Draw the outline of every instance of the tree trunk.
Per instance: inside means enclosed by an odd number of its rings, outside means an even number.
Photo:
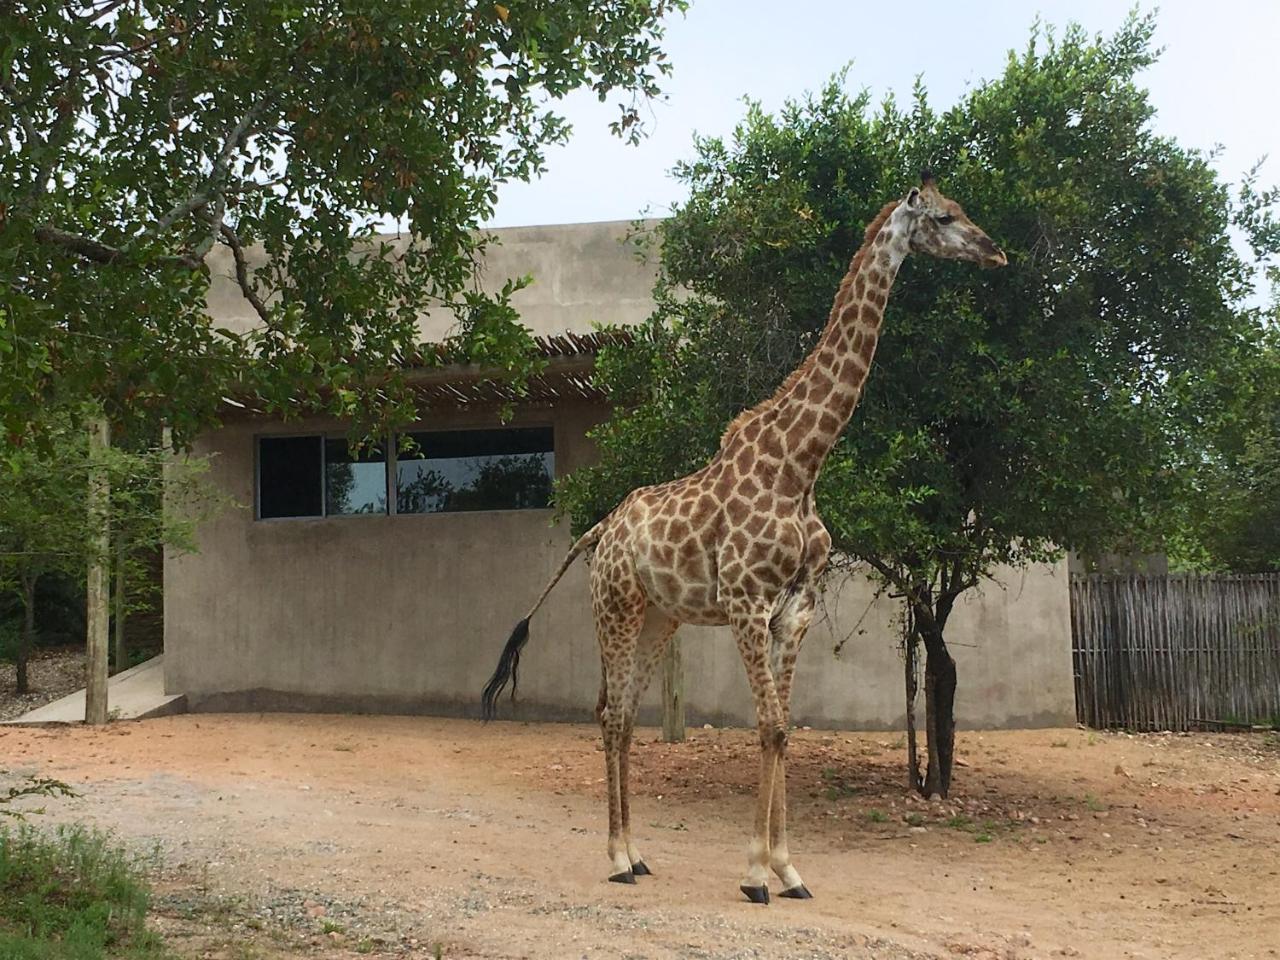
[[[15,692],[20,695],[30,693],[28,663],[34,646],[35,626],[35,589],[37,578],[23,576],[21,580],[22,596],[24,608],[24,617],[16,652],[16,675]]]
[[[123,534],[118,531],[115,540],[115,582],[113,595],[114,619],[113,627],[114,633],[113,639],[114,673],[119,673],[128,667],[126,643],[126,605],[125,542]]]
[[[954,701],[957,679],[955,664],[947,649],[940,631],[921,630],[926,649],[925,690],[926,722],[929,752],[928,767],[923,792],[925,796],[945,799],[948,795],[951,780],[955,738]]]
[[[663,656],[662,675],[662,695],[663,739],[669,743],[682,742],[685,738],[685,711],[683,666],[679,637],[673,635]]]
[[[108,577],[110,538],[110,484],[104,455],[110,444],[109,425],[105,418],[98,418],[90,422],[89,434],[90,469],[87,494],[90,537],[87,577],[87,601],[86,724],[104,724],[108,718],[107,690],[110,619]]]
[[[918,652],[919,638],[908,606],[903,632],[907,748],[908,774],[908,787],[917,792],[924,792],[924,785],[920,771],[918,752],[915,706],[918,693]]]

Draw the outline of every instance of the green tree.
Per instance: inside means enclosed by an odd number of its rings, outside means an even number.
[[[171,461],[170,454],[158,444],[134,444],[134,449],[112,449],[102,467],[112,488],[112,525],[124,537],[110,557],[95,557],[92,521],[86,506],[84,493],[91,468],[88,445],[73,416],[49,417],[47,443],[22,445],[9,459],[0,488],[0,590],[14,596],[22,613],[14,649],[18,693],[28,692],[27,663],[35,642],[37,589],[43,579],[55,573],[81,579],[91,559],[117,567],[117,584],[144,582],[142,568],[145,555],[163,547],[186,552],[195,549],[195,526],[226,503],[201,481],[205,463],[198,460]],[[164,496],[182,503],[182,511],[165,510]],[[145,592],[138,590],[132,598],[135,606],[145,600]],[[126,608],[121,594],[116,616],[122,616]]]
[[[1172,563],[1183,568],[1242,573],[1280,571],[1280,324],[1274,323],[1244,350],[1234,407],[1220,424],[1214,440],[1197,466],[1194,497],[1184,501],[1182,523],[1170,554]]]
[[[528,335],[503,293],[491,298],[475,290],[475,262],[486,241],[475,229],[493,210],[498,184],[537,175],[547,146],[566,139],[569,127],[548,105],[580,86],[620,100],[617,133],[637,137],[640,100],[654,95],[668,66],[659,47],[662,17],[685,0],[521,0],[510,4],[408,0],[202,3],[195,0],[33,0],[0,11],[0,124],[7,131],[0,170],[0,422],[13,445],[43,422],[36,414],[55,398],[75,403],[93,397],[117,434],[133,436],[143,423],[164,421],[180,445],[215,416],[217,402],[229,389],[252,390],[272,409],[302,402],[371,422],[407,419],[413,404],[398,369],[418,348],[417,319],[424,310],[451,311],[457,320],[458,353],[481,362],[527,370]],[[209,253],[220,246],[231,253],[239,285],[261,324],[250,337],[215,328],[205,307]],[[401,243],[378,242],[375,233],[393,223],[404,229]],[[269,261],[255,268],[245,250],[259,244]]]
[[[604,357],[599,375],[619,407],[596,434],[602,461],[560,483],[557,501],[582,528],[609,510],[630,488],[680,475],[705,463],[730,417],[769,394],[814,342],[864,226],[885,201],[902,196],[926,165],[1008,255],[1010,267],[993,273],[928,258],[910,258],[896,280],[867,394],[817,484],[818,505],[839,554],[865,565],[906,604],[909,670],[919,641],[924,644],[929,766],[922,777],[911,749],[910,777],[924,792],[946,794],[950,783],[955,669],[944,638],[957,599],[1005,566],[1057,558],[1064,548],[1092,551],[1151,541],[1188,487],[1191,462],[1231,399],[1235,364],[1258,319],[1246,306],[1256,265],[1235,253],[1228,231],[1240,224],[1272,254],[1270,195],[1232,199],[1204,156],[1152,131],[1152,108],[1136,76],[1154,60],[1151,19],[1134,17],[1110,38],[1091,38],[1074,26],[1059,35],[1037,29],[1024,52],[1010,54],[1004,72],[940,114],[931,107],[921,82],[907,106],[845,94],[842,78],[771,117],[753,104],[731,140],[699,139],[694,159],[676,169],[690,196],[658,230],[662,261],[657,310],[632,347]]]
[[[657,95],[667,65],[660,46],[663,16],[686,0],[526,0],[496,3],[385,0],[206,3],[190,0],[35,0],[0,7],[0,305],[0,460],[16,461],[30,439],[48,446],[58,429],[42,412],[91,404],[87,421],[98,444],[158,435],[163,425],[179,447],[216,419],[218,402],[229,393],[254,395],[265,409],[292,413],[301,405],[357,420],[369,437],[414,417],[414,398],[403,377],[404,361],[431,362],[437,353],[420,349],[417,321],[428,309],[456,320],[451,355],[525,375],[536,366],[529,334],[508,301],[523,279],[509,281],[495,297],[479,292],[475,265],[487,241],[476,229],[492,212],[499,184],[537,175],[547,147],[568,137],[568,125],[548,105],[579,87],[620,100],[615,132],[636,138],[641,100]],[[206,305],[212,252],[220,249],[258,323],[249,335],[214,326]],[[105,583],[102,568],[91,564],[88,578],[89,714],[105,718]],[[107,487],[95,469],[88,487],[100,544],[108,541]],[[395,244],[376,236],[390,224],[402,231]]]

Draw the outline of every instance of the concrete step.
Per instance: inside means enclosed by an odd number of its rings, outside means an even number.
[[[168,695],[164,694],[163,659],[163,654],[109,678],[108,680],[108,711],[111,719],[140,719],[186,712],[186,699],[184,694]],[[84,721],[86,690],[81,690],[49,703],[5,723],[11,725],[34,725],[76,723]]]

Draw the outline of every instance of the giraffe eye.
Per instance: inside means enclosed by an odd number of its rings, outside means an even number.
[[[936,222],[942,225],[950,224],[955,218],[951,215],[943,215],[935,217]]]

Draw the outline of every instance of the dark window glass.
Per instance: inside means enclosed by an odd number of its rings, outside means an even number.
[[[325,512],[327,516],[359,514],[385,514],[387,510],[386,460],[382,450],[367,448],[353,456],[345,439],[326,439],[324,444],[325,456]]]
[[[264,437],[259,440],[259,498],[260,518],[301,517],[319,517],[322,513],[322,446],[320,436],[304,437]]]
[[[554,474],[553,432],[551,428],[515,428],[507,429],[427,432],[409,433],[418,448],[399,454],[397,465],[397,513],[416,513],[543,508],[549,506]]]

